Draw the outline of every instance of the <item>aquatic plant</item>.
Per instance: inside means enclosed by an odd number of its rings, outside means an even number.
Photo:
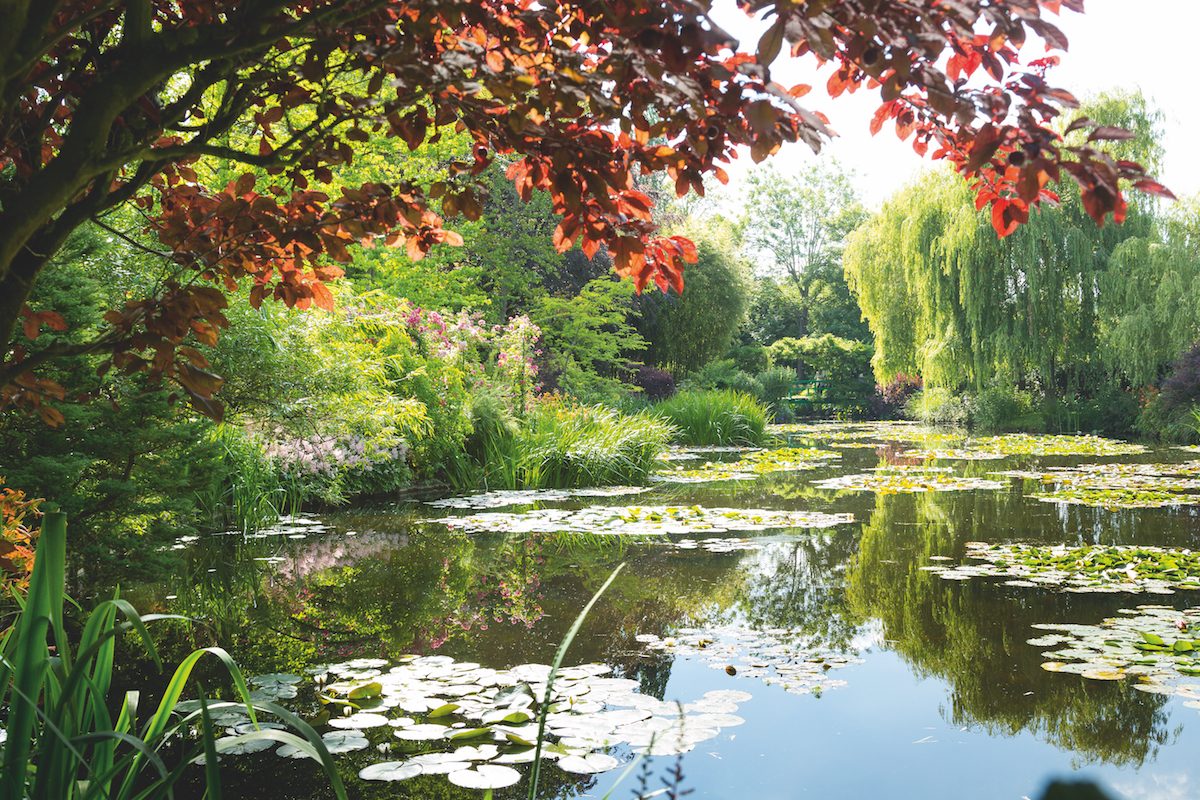
[[[635,638],[653,653],[663,653],[682,658],[705,660],[710,668],[723,670],[732,675],[758,679],[767,685],[779,685],[791,694],[812,694],[819,696],[825,691],[845,686],[847,681],[832,677],[830,671],[866,662],[855,654],[849,654],[821,648],[800,646],[795,641],[799,633],[782,627],[759,630],[733,625],[704,628],[687,628],[665,637],[649,634],[639,635]],[[722,700],[733,703],[749,700],[752,695],[728,689],[720,695]]]
[[[229,655],[218,647],[195,651],[182,662],[166,685],[160,704],[147,721],[139,727],[137,691],[128,692],[118,706],[116,719],[110,714],[116,638],[129,632],[143,643],[157,668],[162,666],[145,625],[168,615],[140,615],[120,597],[101,603],[89,616],[78,644],[73,649],[64,626],[66,514],[52,512],[45,515],[26,601],[13,627],[0,642],[0,680],[8,713],[0,785],[4,797],[55,800],[117,799],[167,795],[190,763],[203,757],[210,793],[219,797],[216,751],[257,740],[283,741],[321,760],[338,797],[345,800],[345,791],[331,757],[312,728],[281,706],[251,697],[241,673]],[[226,667],[244,703],[199,703],[190,713],[177,713],[176,705],[197,662],[206,654],[217,658]],[[236,705],[246,710],[251,729],[217,743],[213,713]],[[164,758],[167,744],[198,724],[201,740],[184,748],[176,763],[169,767]],[[258,725],[255,710],[271,713],[289,724],[302,735]]]
[[[738,462],[721,462],[709,461],[694,469],[678,468],[656,472],[654,477],[664,481],[679,482],[701,482],[752,479],[767,473],[776,472],[810,470],[825,466],[832,460],[840,458],[840,453],[812,448],[784,447],[747,453]]]
[[[853,522],[855,517],[851,513],[794,512],[746,509],[658,506],[593,506],[582,509],[537,509],[521,513],[487,512],[467,517],[448,517],[430,521],[472,532],[493,531],[513,531],[546,533],[571,532],[629,536],[639,536],[687,533],[698,531],[717,533],[733,530],[744,531],[795,528],[823,528]]]
[[[1053,632],[1028,640],[1028,644],[1040,647],[1066,646],[1062,650],[1045,650],[1042,668],[1050,672],[1077,674],[1094,680],[1117,680],[1132,679],[1133,688],[1147,693],[1178,696],[1186,700],[1185,705],[1200,706],[1200,694],[1194,680],[1200,673],[1200,609],[1189,609],[1181,612],[1167,606],[1140,605],[1133,609],[1120,609],[1121,616],[1106,619],[1098,626],[1081,625],[1035,624],[1033,628]]]
[[[1044,471],[1013,470],[995,474],[1035,481],[1055,487],[1053,491],[1035,492],[1029,496],[1042,501],[1084,505],[1107,508],[1142,508],[1200,504],[1200,495],[1184,493],[1200,488],[1200,461],[1190,461],[1178,464],[1133,463],[1085,464],[1068,468],[1056,468]]]
[[[762,445],[766,440],[766,426],[771,414],[766,406],[753,397],[730,390],[681,392],[654,407],[655,413],[678,429],[677,442],[688,445]]]
[[[993,437],[972,438],[967,444],[971,450],[1001,453],[1005,455],[1101,455],[1106,456],[1144,453],[1147,449],[1141,445],[1090,435],[1053,435],[1007,434]]]
[[[873,474],[857,474],[835,477],[813,483],[817,488],[857,491],[872,491],[880,493],[913,493],[947,491],[959,491],[983,489],[1001,489],[1007,487],[1004,482],[974,477],[957,476],[938,469],[907,469],[892,467]]]
[[[1092,592],[1118,592],[1171,594],[1175,588],[1200,589],[1200,555],[1189,550],[1144,546],[1099,546],[1067,547],[1062,545],[1047,547],[1018,544],[990,544],[983,542],[969,542],[963,559],[980,563],[955,566],[937,564],[920,567],[946,579],[961,580],[976,577],[1008,578],[1008,586],[1062,585],[1065,591],[1081,593]]]
[[[657,416],[645,413],[629,416],[601,407],[584,406],[558,396],[538,398],[521,430],[514,436],[498,432],[483,439],[485,483],[489,488],[518,489],[545,489],[633,483],[643,481],[654,467],[658,455],[674,432],[673,428]]]

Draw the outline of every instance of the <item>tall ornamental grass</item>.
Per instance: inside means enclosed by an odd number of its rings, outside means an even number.
[[[679,431],[675,441],[684,445],[761,446],[766,440],[766,426],[770,417],[770,410],[754,397],[731,390],[682,392],[654,407],[654,412]]]
[[[641,482],[655,468],[657,456],[671,439],[674,430],[669,423],[652,414],[623,415],[607,408],[582,406],[555,396],[538,400],[521,429],[513,435],[499,429],[491,430],[482,444],[487,488],[560,488]]]
[[[168,797],[190,763],[204,755],[208,797],[220,798],[217,752],[239,742],[268,738],[290,743],[322,762],[339,800],[347,798],[338,771],[319,734],[292,713],[272,703],[250,701],[246,683],[232,658],[218,647],[193,651],[174,672],[156,709],[139,709],[139,691],[130,691],[118,700],[110,698],[117,636],[133,631],[161,670],[161,663],[144,625],[166,615],[140,616],[125,600],[103,601],[89,616],[78,643],[73,648],[64,625],[66,515],[58,511],[45,514],[28,591],[17,620],[0,641],[0,685],[7,718],[0,774],[0,797],[16,800],[130,800]],[[255,710],[269,712],[299,731],[257,730],[218,741],[209,710],[234,704],[201,701],[199,709],[187,715],[174,711],[196,663],[206,654],[218,658],[226,666],[252,720],[256,720]],[[200,729],[199,742],[185,736],[194,725]]]

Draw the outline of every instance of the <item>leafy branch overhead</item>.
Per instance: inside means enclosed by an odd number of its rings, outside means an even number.
[[[1020,67],[1017,55],[1030,32],[1060,50],[1066,39],[1041,14],[1081,8],[1080,0],[967,0],[909,3],[880,0],[742,1],[742,8],[775,21],[750,55],[706,16],[707,2],[621,0],[538,3],[531,0],[60,0],[0,0],[0,277],[1,405],[17,404],[57,422],[42,400],[62,397],[61,387],[38,380],[32,370],[52,356],[88,352],[107,354],[118,369],[174,380],[202,412],[220,415],[213,393],[221,384],[192,342],[211,343],[224,326],[225,293],[247,284],[255,306],[268,297],[296,307],[333,305],[324,283],[340,275],[353,243],[402,247],[415,260],[440,243],[460,243],[442,217],[479,218],[484,198],[483,170],[500,155],[523,198],[547,190],[560,220],[554,238],[560,251],[579,244],[589,256],[605,245],[621,275],[679,290],[697,249],[684,238],[657,236],[650,198],[635,188],[635,174],[666,172],[680,193],[703,192],[705,178],[728,181],[723,168],[743,145],[757,162],[798,140],[817,150],[831,134],[824,116],[799,104],[808,86],[783,87],[771,80],[771,64],[783,53],[837,64],[830,93],[878,88],[884,102],[871,126],[890,120],[920,154],[932,145],[975,182],[979,205],[991,204],[996,230],[1008,234],[1037,203],[1055,198],[1047,187],[1064,170],[1081,185],[1087,210],[1098,221],[1123,218],[1122,179],[1151,194],[1170,195],[1136,164],[1111,159],[1093,144],[1127,134],[1094,126],[1086,144],[1067,148],[1047,124],[1076,101],[1044,79],[1053,56]],[[166,250],[177,271],[153,294],[108,314],[109,330],[90,343],[32,345],[41,325],[57,328],[57,313],[26,304],[33,283],[80,224],[132,209]],[[444,181],[334,186],[334,174],[375,137],[399,137],[411,150],[436,142],[449,125],[472,137],[473,154],[450,165]],[[246,173],[217,191],[202,184],[197,167],[216,160]],[[981,67],[992,83],[979,88],[966,82]]]

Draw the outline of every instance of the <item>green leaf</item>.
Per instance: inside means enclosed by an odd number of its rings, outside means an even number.
[[[354,700],[377,697],[382,694],[383,688],[381,684],[377,682],[373,682],[355,688],[348,693],[348,698]]]
[[[472,739],[492,732],[490,728],[473,728],[459,731],[447,737],[452,741]]]

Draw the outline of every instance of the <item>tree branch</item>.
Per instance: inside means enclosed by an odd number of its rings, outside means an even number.
[[[173,256],[172,252],[156,250],[141,243],[119,230],[108,225],[100,220],[97,216],[93,215],[90,219],[92,223],[120,238],[131,246],[148,254],[170,260]]]
[[[101,353],[116,353],[126,342],[113,331],[91,342],[76,344],[56,343],[36,352],[20,361],[6,363],[0,367],[0,386],[9,385],[22,375],[35,369],[42,364],[55,359]]]

